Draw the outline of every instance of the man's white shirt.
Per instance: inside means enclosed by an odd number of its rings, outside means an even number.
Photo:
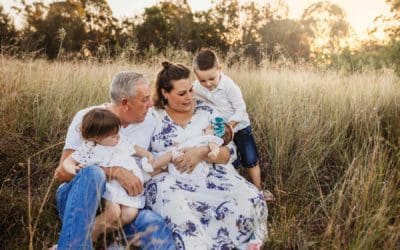
[[[120,136],[121,134],[132,149],[136,145],[137,145],[147,149],[149,148],[152,135],[155,129],[156,121],[153,114],[152,109],[150,109],[147,114],[143,122],[134,124],[130,124],[126,127],[120,127]],[[86,113],[95,108],[105,108],[105,105],[100,105],[98,106],[93,106],[82,110],[77,113],[74,117],[68,129],[68,130],[64,147],[64,150],[69,149],[75,150],[84,143],[84,139],[81,136],[81,129],[80,129],[83,117]]]

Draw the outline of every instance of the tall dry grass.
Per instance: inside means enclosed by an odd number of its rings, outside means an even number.
[[[305,68],[267,68],[257,70],[245,67],[224,70],[240,85],[248,106],[260,153],[264,184],[276,194],[277,202],[269,204],[270,214],[269,222],[270,240],[266,245],[266,249],[312,248],[395,249],[400,247],[400,124],[400,81],[391,71],[369,72],[351,75],[328,71],[322,72]],[[51,63],[43,61],[33,61],[23,62],[10,59],[0,58],[0,127],[3,134],[0,138],[0,215],[0,245],[8,249],[27,248],[31,239],[34,248],[42,248],[52,245],[56,240],[60,225],[57,219],[54,197],[55,190],[58,183],[53,181],[52,174],[57,163],[68,124],[77,110],[90,105],[107,101],[108,86],[112,76],[119,71],[128,69],[143,72],[153,80],[160,65],[134,65],[124,62],[109,64],[82,63]]]

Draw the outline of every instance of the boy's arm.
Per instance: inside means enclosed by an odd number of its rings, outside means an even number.
[[[232,117],[229,119],[228,124],[233,128],[241,121],[246,117],[247,113],[246,109],[246,105],[244,101],[242,93],[240,89],[236,84],[232,82],[233,83],[229,84],[226,90],[227,98],[230,103],[231,103],[235,111]]]

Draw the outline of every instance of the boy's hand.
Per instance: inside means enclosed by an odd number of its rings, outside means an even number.
[[[231,128],[233,132],[234,127],[240,122],[235,121],[231,121],[227,123],[229,124],[228,125],[231,127]]]

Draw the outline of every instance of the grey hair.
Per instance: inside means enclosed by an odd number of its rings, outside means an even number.
[[[136,86],[140,84],[149,84],[149,82],[145,75],[131,71],[124,71],[117,74],[113,79],[111,83],[109,93],[111,101],[116,104],[120,103],[123,98],[128,98],[136,96]]]

